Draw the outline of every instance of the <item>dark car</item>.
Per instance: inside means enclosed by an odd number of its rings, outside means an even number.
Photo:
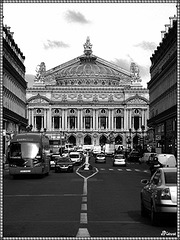
[[[137,151],[131,151],[128,156],[128,161],[131,162],[140,162],[140,153]]]
[[[69,157],[60,157],[56,159],[55,166],[55,172],[73,172],[74,170],[74,164]]]

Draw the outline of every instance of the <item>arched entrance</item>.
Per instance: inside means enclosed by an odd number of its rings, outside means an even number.
[[[123,140],[121,136],[119,134],[115,139],[115,144],[119,144],[122,145],[123,144]]]
[[[137,135],[135,135],[133,139],[133,148],[136,149],[138,148],[140,141],[140,137]]]
[[[76,143],[76,138],[72,135],[68,138],[68,142],[73,144],[75,147]]]
[[[86,135],[86,137],[84,139],[84,145],[91,145],[91,136],[90,135]]]
[[[99,140],[99,144],[101,145],[105,145],[103,144],[107,143],[107,139],[106,136],[102,135]]]

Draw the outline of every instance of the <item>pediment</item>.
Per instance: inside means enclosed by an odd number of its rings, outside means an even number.
[[[43,104],[41,103],[49,104],[50,100],[47,98],[39,94],[35,96],[34,96],[27,100],[28,103],[38,104],[36,103],[40,104],[38,103]]]

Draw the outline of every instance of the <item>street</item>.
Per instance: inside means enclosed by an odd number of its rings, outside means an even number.
[[[95,163],[94,159],[92,156],[89,161],[91,165],[96,168],[93,174],[90,173],[86,176],[75,171],[72,173],[55,173],[52,168],[49,176],[41,178],[30,176],[22,177],[14,180],[6,170],[4,174],[4,201],[3,205],[4,223],[3,236],[6,237],[159,237],[163,236],[167,237],[176,237],[176,223],[174,220],[167,223],[167,219],[163,219],[159,226],[151,226],[150,218],[141,216],[140,207],[140,191],[142,187],[140,180],[145,178],[149,178],[150,174],[146,164],[128,163],[126,167],[122,166],[113,167],[111,157],[108,157],[106,163]]]

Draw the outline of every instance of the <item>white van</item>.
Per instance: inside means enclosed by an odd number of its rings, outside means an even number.
[[[177,167],[177,164],[175,156],[172,154],[158,154],[154,156],[157,157],[159,162],[164,166],[162,167]]]

